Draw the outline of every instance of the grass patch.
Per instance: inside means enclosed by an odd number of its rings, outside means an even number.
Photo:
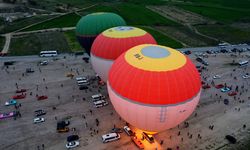
[[[124,18],[128,25],[168,25],[172,26],[174,25],[178,25],[177,23],[166,18],[146,8],[145,6],[141,5],[137,5],[126,3],[114,3],[116,4],[104,5],[98,5],[94,7],[88,9],[78,13],[82,14],[80,15],[84,15],[95,12],[112,12],[116,13],[120,15]],[[71,13],[54,19],[49,21],[44,22],[40,24],[38,24],[24,30],[24,31],[41,30],[41,29],[56,28],[69,27],[76,26],[77,23],[81,17],[81,16],[75,14],[75,13]]]
[[[57,50],[57,51],[62,53],[65,52],[71,52],[63,33],[59,32],[46,32],[48,33],[30,34],[26,35],[17,37],[13,37],[11,40],[9,52],[10,52],[10,55],[20,56],[25,55],[38,55],[40,51],[45,50]]]
[[[118,14],[124,18],[128,25],[148,25],[146,26],[155,25],[177,25],[179,24],[162,16],[150,10],[143,5],[137,5],[129,3],[116,3],[112,5],[99,5],[86,10],[83,12],[81,13],[84,14],[96,12],[113,12]]]
[[[64,32],[64,35],[71,50],[71,51],[75,52],[78,51],[82,51],[82,49],[76,38],[75,31],[76,30],[70,30],[72,31],[68,31]]]
[[[197,26],[197,29],[202,33],[210,36],[215,37],[218,39],[226,41],[230,43],[236,44],[239,43],[249,42],[250,37],[250,33],[249,31],[245,31],[235,28],[231,27],[227,25],[208,25],[206,26]]]
[[[149,27],[138,27],[143,29],[145,30],[153,36],[159,45],[163,45],[174,48],[182,48],[183,46],[180,42],[176,41],[173,39],[163,34],[156,30]]]
[[[212,19],[216,20],[220,22],[227,23],[231,23],[237,21],[250,21],[250,11],[248,10],[237,10],[228,8],[218,7],[207,6],[197,5],[177,5],[177,6],[182,8],[183,9],[196,13],[209,18]]]
[[[41,29],[57,28],[70,27],[77,25],[76,24],[81,17],[77,15],[74,13],[69,13],[71,14],[64,15],[59,17],[42,23],[32,26],[31,27],[24,30],[22,31],[42,30]]]
[[[3,27],[0,31],[1,34],[12,32],[14,31],[22,28],[35,23],[38,22],[40,22],[47,19],[54,17],[55,16],[35,16],[33,17],[22,19],[17,20],[11,23],[7,23],[3,22]]]
[[[174,37],[174,39],[177,39],[182,42],[188,45],[188,46],[195,47],[199,47],[208,46],[217,45],[218,43],[216,41],[206,38],[195,33],[186,27],[185,26],[181,26],[179,27],[157,27],[157,29],[165,33],[171,37]]]
[[[0,36],[0,53],[3,48],[5,43],[5,37]]]
[[[212,6],[227,7],[234,8],[249,9],[250,5],[250,1],[246,0],[236,0],[238,1],[234,0],[184,0],[187,2],[193,2],[195,4],[205,5]]]

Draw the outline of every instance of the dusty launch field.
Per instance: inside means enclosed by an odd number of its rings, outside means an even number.
[[[27,94],[25,99],[16,100],[22,104],[19,110],[22,117],[15,120],[11,118],[0,120],[0,150],[31,150],[42,149],[42,143],[46,149],[53,150],[60,150],[65,149],[66,137],[72,134],[78,134],[80,137],[80,146],[74,149],[88,150],[121,149],[127,150],[138,149],[135,145],[125,133],[121,133],[121,139],[117,141],[103,144],[101,140],[101,135],[109,132],[114,126],[119,127],[123,127],[125,123],[116,113],[113,108],[111,103],[108,98],[109,105],[95,109],[91,100],[91,95],[101,93],[107,96],[106,86],[99,86],[96,80],[89,85],[89,90],[79,90],[75,78],[66,77],[67,73],[72,73],[78,76],[96,77],[90,63],[85,63],[80,56],[77,57],[66,54],[66,58],[58,57],[58,60],[50,58],[41,59],[37,57],[25,59],[21,59],[7,68],[3,66],[4,60],[0,60],[0,113],[5,113],[16,110],[13,106],[4,106],[5,102],[15,95],[16,87],[27,89]],[[248,90],[250,86],[250,78],[243,80],[242,75],[250,72],[249,66],[243,68],[229,65],[234,60],[237,62],[243,60],[250,60],[245,55],[250,53],[246,52],[233,57],[228,54],[212,54],[205,58],[210,65],[202,73],[202,81],[206,81],[212,88],[202,90],[201,98],[197,108],[190,118],[187,121],[190,127],[185,127],[184,122],[177,127],[155,135],[156,143],[151,145],[145,140],[143,142],[151,148],[164,149],[171,148],[176,149],[178,145],[180,150],[198,150],[231,149],[224,135],[232,135],[237,138],[238,145],[241,145],[245,136],[249,135],[250,131],[250,95]],[[226,83],[234,91],[237,85],[239,91],[235,98],[227,93],[223,93],[211,85],[212,79],[215,85]],[[75,128],[75,131],[71,130],[67,133],[56,133],[56,122],[66,118],[70,120],[70,129]],[[45,122],[38,124],[33,124],[34,114],[34,110],[43,109],[48,113],[44,116]],[[47,100],[38,101],[35,94],[48,96]],[[41,66],[37,65],[40,60],[49,60],[48,66]],[[25,73],[26,68],[32,68],[36,71],[33,73]],[[190,55],[194,63],[200,65],[195,59],[194,53]],[[213,75],[220,75],[221,79],[213,79]],[[224,99],[228,99],[229,105],[224,105]],[[100,121],[99,126],[96,126],[96,118]],[[215,126],[210,130],[209,126]]]

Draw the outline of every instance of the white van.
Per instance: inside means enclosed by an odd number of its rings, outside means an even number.
[[[242,61],[238,63],[240,66],[247,66],[248,65],[248,61],[246,60],[244,61]]]
[[[97,100],[99,101],[95,101],[93,102],[95,107],[97,108],[102,107],[108,105],[108,102],[104,100]]]
[[[103,143],[105,143],[113,141],[120,139],[120,134],[116,133],[110,133],[108,134],[102,135],[102,139]]]
[[[79,87],[80,86],[89,85],[89,84],[88,80],[79,80],[81,81],[77,81]]]
[[[94,94],[96,95],[92,95],[93,102],[94,101],[101,100],[106,99],[104,98],[106,97],[101,94]]]
[[[76,77],[77,83],[78,81],[87,80],[87,77],[83,77],[85,76],[81,77]]]

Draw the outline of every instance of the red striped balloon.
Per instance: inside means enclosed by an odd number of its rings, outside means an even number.
[[[107,82],[108,74],[109,70],[114,60],[119,57],[122,53],[135,46],[142,44],[156,44],[156,42],[152,36],[150,34],[143,30],[135,27],[125,26],[120,26],[118,27],[111,28],[98,35],[98,36],[95,40],[92,46],[91,51],[91,61],[93,68],[97,74],[99,74],[103,81]]]

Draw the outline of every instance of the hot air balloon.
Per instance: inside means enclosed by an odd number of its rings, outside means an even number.
[[[76,35],[79,42],[82,47],[86,50],[89,55],[90,53],[91,46],[94,40],[97,36],[99,34],[105,30],[111,28],[111,27],[120,26],[126,25],[126,24],[123,18],[116,14],[114,13],[101,12],[97,13],[93,13],[82,17],[78,22],[76,26]]]
[[[101,77],[102,80],[106,82],[108,77],[108,73],[110,68],[113,63],[114,60],[119,57],[122,53],[131,48],[138,45],[143,44],[156,44],[156,42],[152,36],[150,34],[143,30],[135,27],[127,26],[118,26],[120,27],[116,27],[108,29],[101,33],[95,40],[92,46],[91,51],[91,61],[93,68],[97,74]]]
[[[196,68],[189,58],[178,51],[168,47],[158,45],[146,44],[142,44],[134,47],[127,51],[117,58],[110,69],[108,81],[107,83],[110,99],[117,113],[126,121],[139,129],[150,132],[159,132],[176,126],[182,122],[190,116],[196,107],[199,101],[201,89],[201,83],[199,74]]]

